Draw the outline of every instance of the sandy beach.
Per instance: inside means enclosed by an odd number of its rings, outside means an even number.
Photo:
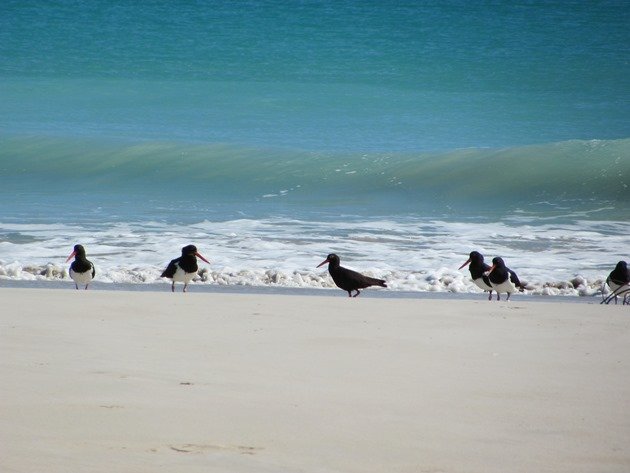
[[[334,291],[328,296],[265,295],[149,292],[89,291],[1,288],[0,343],[0,469],[3,473],[134,472],[502,472],[630,472],[630,312],[629,307],[519,301],[489,303],[481,293],[478,301],[459,301],[369,298],[349,299]]]

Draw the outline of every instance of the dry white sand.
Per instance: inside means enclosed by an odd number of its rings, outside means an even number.
[[[188,472],[480,472],[624,472],[630,471],[630,307],[559,303],[488,302],[481,293],[478,301],[448,301],[397,299],[349,299],[340,292],[325,296],[195,294],[193,286],[189,294],[25,289],[0,289],[0,469],[1,473]]]

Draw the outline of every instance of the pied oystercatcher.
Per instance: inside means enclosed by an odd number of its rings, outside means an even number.
[[[93,264],[86,257],[85,249],[82,245],[78,244],[74,246],[73,251],[67,258],[66,263],[74,257],[74,260],[71,264],[69,274],[72,279],[75,283],[75,286],[78,291],[80,285],[85,286],[84,289],[87,290],[89,284],[95,276],[95,269]]]
[[[623,294],[624,296],[623,302],[625,305],[627,296],[630,291],[630,272],[625,261],[619,261],[613,271],[609,275],[606,280],[606,283],[610,288],[612,292],[607,299],[614,298],[616,305],[617,303],[617,297]]]
[[[525,287],[520,281],[515,272],[506,267],[505,263],[501,257],[495,257],[492,261],[493,265],[487,273],[492,287],[497,292],[497,300],[500,300],[500,293],[504,292],[508,294],[506,300],[509,300],[511,294],[517,291],[517,289],[522,292]]]
[[[490,270],[490,266],[484,263],[484,258],[482,254],[476,251],[472,251],[469,255],[469,257],[467,261],[459,267],[460,270],[470,263],[469,269],[473,282],[481,289],[489,292],[488,300],[492,300],[492,294],[493,288],[488,277],[485,273]]]
[[[172,292],[175,292],[175,282],[184,282],[183,292],[186,292],[188,283],[192,280],[197,273],[198,269],[197,258],[198,257],[210,265],[210,262],[200,254],[195,245],[188,245],[182,248],[182,256],[178,258],[171,260],[167,267],[160,276],[172,279]]]

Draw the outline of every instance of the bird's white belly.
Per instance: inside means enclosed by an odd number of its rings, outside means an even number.
[[[183,270],[180,266],[177,266],[176,272],[175,273],[172,279],[175,282],[182,282],[186,284],[187,284],[195,277],[197,273],[196,272],[188,273]]]
[[[82,273],[76,272],[70,268],[69,274],[71,278],[76,284],[81,285],[85,285],[91,282],[93,278],[92,273],[92,269]]]
[[[514,284],[513,284],[509,279],[504,282],[499,284],[492,283],[492,288],[498,293],[513,293],[517,290]]]
[[[607,283],[612,293],[619,293],[617,294],[623,293],[627,290],[630,290],[630,284],[624,284],[620,285],[615,283],[616,282],[608,281]]]
[[[493,288],[485,283],[485,282],[482,277],[473,280],[473,281],[476,285],[476,286],[485,291],[489,291],[494,289]]]

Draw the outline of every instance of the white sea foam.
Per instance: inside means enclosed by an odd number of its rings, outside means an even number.
[[[630,248],[630,224],[626,222],[579,221],[571,223],[547,223],[537,225],[523,217],[505,222],[472,223],[414,219],[327,221],[310,221],[286,219],[243,219],[218,222],[204,221],[189,225],[178,225],[153,222],[100,224],[96,227],[0,223],[0,278],[19,280],[63,279],[68,277],[65,261],[75,243],[83,244],[97,269],[97,281],[118,283],[152,283],[160,280],[161,271],[169,260],[178,256],[181,246],[193,242],[212,264],[201,263],[198,283],[224,285],[271,285],[287,287],[334,287],[325,269],[315,266],[333,251],[341,256],[343,265],[386,280],[391,291],[424,291],[479,292],[470,280],[468,270],[457,270],[473,248],[483,253],[488,261],[498,254],[526,282],[530,293],[553,295],[593,295],[599,291],[603,282],[618,260],[630,258],[622,252]]]

